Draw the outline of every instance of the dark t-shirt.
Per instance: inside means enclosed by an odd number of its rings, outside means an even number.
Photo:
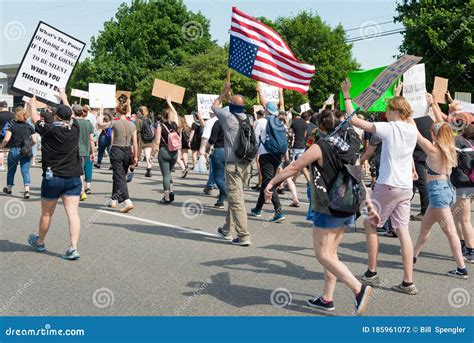
[[[211,133],[211,135],[209,139],[209,143],[210,145],[214,145],[214,148],[224,148],[224,132],[221,125],[220,124],[218,119],[214,124]]]
[[[293,145],[293,149],[305,149],[306,145],[306,138],[307,124],[302,118],[298,117],[292,121],[291,128],[294,132],[295,136],[294,144]]]
[[[52,112],[46,111],[41,114],[42,119],[45,123],[52,124],[53,124],[54,120],[53,121],[53,116]]]
[[[0,114],[0,141],[4,140],[3,139],[3,136],[1,136],[1,132],[2,132],[4,127],[7,122],[11,122],[14,118],[14,114],[12,112],[6,111],[1,111]]]
[[[414,119],[414,120],[418,130],[422,136],[430,141],[432,141],[431,133],[430,131],[433,124],[433,121],[430,116],[424,116]],[[426,160],[426,154],[417,143],[413,153],[413,158],[415,162],[425,162]]]
[[[55,176],[66,177],[76,177],[83,174],[83,170],[79,155],[79,144],[80,130],[79,125],[74,118],[71,128],[61,126],[57,126],[56,123],[51,124],[49,123],[38,121],[35,126],[36,132],[40,134],[42,138],[41,142],[42,150],[42,168],[44,173],[49,166]]]
[[[6,147],[10,149],[13,148],[21,148],[23,145],[23,143],[27,137],[33,135],[35,132],[32,126],[25,122],[14,121],[8,130],[12,134],[9,142]]]

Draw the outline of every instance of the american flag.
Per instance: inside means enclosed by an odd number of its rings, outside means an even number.
[[[248,15],[233,7],[232,12],[232,19],[230,35],[230,49],[229,54],[228,67],[233,69],[246,76],[280,88],[294,90],[303,94],[307,93],[312,78],[315,72],[314,66],[303,63],[297,59],[282,38],[272,29]]]

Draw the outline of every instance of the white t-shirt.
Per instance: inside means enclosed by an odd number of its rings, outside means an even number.
[[[267,119],[265,118],[261,118],[256,121],[255,132],[255,136],[257,141],[258,147],[258,154],[260,155],[267,154],[268,152],[265,148],[263,144],[260,142],[265,142],[266,140],[266,135]]]
[[[203,130],[202,137],[203,138],[208,140],[210,138],[212,131],[212,130],[214,123],[219,119],[217,118],[219,117],[215,116],[205,122],[205,125]]]
[[[379,174],[377,183],[399,188],[412,189],[413,185],[412,169],[413,161],[413,152],[416,145],[418,131],[415,125],[400,121],[392,121],[387,123],[383,122],[374,123],[376,130],[376,134],[382,141],[382,145]]]

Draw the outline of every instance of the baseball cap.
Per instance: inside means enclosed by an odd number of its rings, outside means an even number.
[[[273,115],[278,115],[278,107],[276,103],[274,102],[268,102],[265,107],[266,111]]]
[[[70,120],[72,115],[72,111],[70,107],[65,105],[60,104],[56,109],[55,115],[64,120]]]

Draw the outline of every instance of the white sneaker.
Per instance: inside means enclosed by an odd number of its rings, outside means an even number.
[[[1,166],[0,167],[0,171],[5,171],[5,167],[3,165]]]
[[[117,200],[110,199],[108,200],[107,200],[105,204],[106,206],[107,207],[112,208],[116,208],[117,206]]]

